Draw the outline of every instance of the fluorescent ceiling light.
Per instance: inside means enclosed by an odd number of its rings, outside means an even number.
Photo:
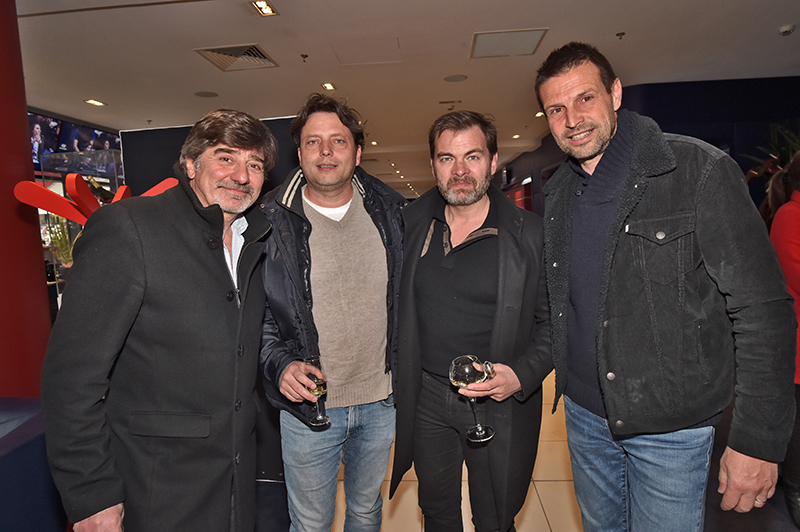
[[[96,106],[100,107],[105,105],[106,104],[102,102],[94,99],[88,99],[84,101],[86,102],[85,103]]]
[[[331,83],[322,83],[322,86],[325,90],[330,91],[334,91],[335,89],[334,85]]]

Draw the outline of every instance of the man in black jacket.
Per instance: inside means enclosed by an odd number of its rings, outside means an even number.
[[[401,285],[396,442],[391,494],[413,462],[419,485],[419,502],[428,532],[462,531],[461,502],[462,466],[467,463],[472,520],[478,532],[513,530],[514,520],[526,498],[535,461],[542,407],[541,375],[550,369],[548,313],[544,278],[542,220],[537,214],[516,207],[498,188],[490,184],[497,162],[497,131],[485,116],[468,110],[445,114],[434,122],[429,135],[431,166],[438,185],[405,209],[404,265]],[[459,390],[448,379],[448,369],[453,359],[468,353],[493,363],[494,377]],[[476,398],[479,420],[495,430],[493,439],[479,444],[469,440],[468,430],[476,423],[466,397]]]
[[[591,45],[573,42],[553,52],[538,70],[536,93],[556,142],[569,157],[545,186],[545,244],[557,397],[563,394],[575,489],[586,530],[696,531],[703,528],[705,493],[715,424],[735,391],[736,397],[728,445],[720,461],[719,490],[723,509],[744,512],[761,507],[774,492],[778,463],[783,458],[794,418],[793,381],[795,321],[790,297],[766,232],[735,162],[721,151],[697,139],[663,133],[651,119],[620,109],[623,88],[607,60]]]
[[[75,246],[75,260],[48,347],[42,374],[42,398],[48,455],[53,476],[75,531],[121,531],[123,524],[129,531],[253,531],[255,515],[256,440],[255,435],[257,358],[265,300],[260,271],[269,222],[254,208],[266,174],[277,159],[277,141],[263,124],[246,113],[223,109],[208,114],[193,127],[183,146],[177,171],[180,184],[155,197],[136,197],[101,208],[91,216]]]
[[[396,314],[402,238],[400,211],[406,201],[399,194],[358,167],[365,137],[357,112],[333,98],[314,93],[290,126],[301,163],[281,187],[269,194],[265,212],[275,228],[267,243],[263,276],[267,299],[261,354],[267,397],[281,409],[280,420],[290,515],[294,531],[330,531],[333,521],[340,460],[344,463],[344,488],[347,507],[345,530],[379,531],[382,513],[381,486],[386,473],[394,431],[393,379],[396,362]],[[326,379],[327,395],[318,402],[326,405],[330,426],[309,428],[317,398],[312,392]]]

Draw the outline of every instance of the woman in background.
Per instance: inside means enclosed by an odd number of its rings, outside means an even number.
[[[795,311],[800,318],[800,152],[798,152],[784,169],[774,175],[770,181],[768,197],[771,212],[775,213],[770,232],[770,236],[786,279],[789,291],[794,298]],[[796,527],[800,528],[800,416],[796,416],[794,428],[781,472],[787,506]],[[795,396],[798,414],[800,411],[800,328],[798,328],[798,337],[797,368],[795,374]]]

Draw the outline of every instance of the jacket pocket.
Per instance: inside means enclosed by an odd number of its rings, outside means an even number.
[[[129,432],[134,435],[156,437],[191,438],[206,438],[210,435],[211,427],[211,416],[207,414],[195,413],[149,412],[133,411],[130,416],[128,427]]]
[[[694,214],[679,214],[674,216],[634,221],[630,221],[625,227],[625,232],[629,235],[637,238],[634,243],[642,278],[664,284],[672,281],[691,268],[691,256],[693,248],[693,236],[695,228]]]

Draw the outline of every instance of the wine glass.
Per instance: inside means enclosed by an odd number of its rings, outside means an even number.
[[[325,414],[324,397],[327,391],[327,382],[325,377],[319,378],[312,373],[308,373],[307,377],[315,383],[316,387],[312,388],[306,387],[307,390],[318,398],[317,402],[312,404],[312,408],[315,413],[315,415],[307,420],[312,427],[319,428],[330,426],[330,418]],[[304,359],[305,363],[312,365],[321,370],[320,358],[317,356]]]
[[[449,374],[449,379],[454,386],[464,388],[473,383],[478,383],[490,378],[494,377],[494,371],[491,362],[481,363],[477,357],[473,355],[462,355],[455,358],[450,365]],[[475,397],[468,397],[469,403],[472,409],[476,425],[467,430],[466,436],[469,441],[477,443],[488,441],[494,436],[495,432],[493,428],[487,425],[485,426],[481,425],[478,419],[475,407]]]

